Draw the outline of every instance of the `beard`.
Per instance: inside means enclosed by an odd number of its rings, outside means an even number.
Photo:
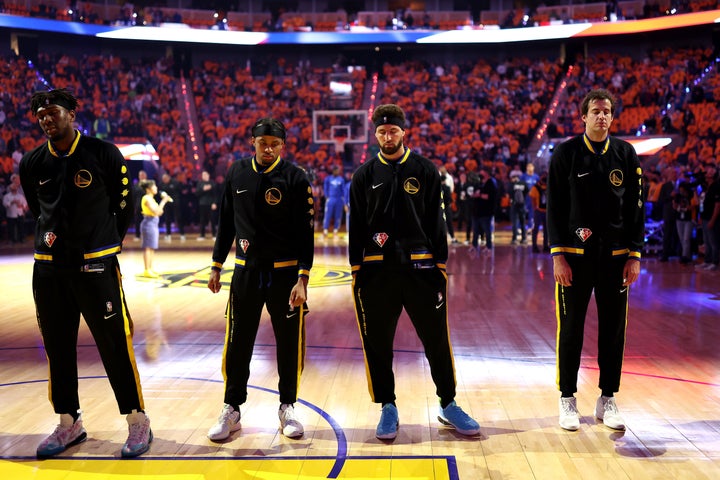
[[[392,145],[384,144],[380,145],[380,149],[383,154],[388,155],[392,155],[398,152],[401,147],[403,146],[402,142],[398,142],[397,144],[390,144]]]

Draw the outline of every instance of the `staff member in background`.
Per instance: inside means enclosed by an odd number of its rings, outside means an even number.
[[[546,214],[547,206],[547,173],[543,172],[540,176],[538,181],[530,190],[529,195],[533,207],[532,210],[534,219],[533,224],[531,237],[532,241],[532,249],[533,253],[539,253],[538,238],[540,227],[542,227],[543,233],[543,246],[542,251],[546,253],[549,249],[549,238],[547,228]]]
[[[204,240],[206,228],[209,222],[213,240],[216,236],[216,231],[217,227],[216,223],[213,219],[213,211],[217,209],[217,204],[216,202],[217,194],[216,190],[217,184],[210,179],[210,173],[204,170],[201,174],[201,179],[197,182],[195,191],[198,201],[198,213],[199,235],[198,240]]]
[[[615,109],[615,99],[607,90],[599,89],[588,92],[581,105],[582,120],[585,124],[585,133],[556,146],[550,161],[548,179],[547,221],[556,288],[558,386],[561,393],[559,404],[559,423],[562,428],[573,431],[579,428],[580,418],[575,399],[587,309],[593,290],[597,306],[599,385],[601,393],[596,402],[595,416],[611,429],[624,430],[625,424],[615,402],[614,393],[619,390],[625,342],[629,286],[638,279],[644,238],[644,204],[642,198],[642,170],[634,148],[628,143],[609,135]]]
[[[133,217],[132,185],[125,161],[118,148],[97,138],[85,136],[73,127],[79,102],[68,90],[61,89],[33,93],[30,107],[49,141],[24,155],[20,165],[21,182],[31,211],[36,219],[33,289],[37,317],[49,365],[49,397],[54,409],[60,416],[60,422],[54,432],[40,443],[37,449],[37,457],[49,457],[61,453],[68,447],[87,440],[87,432],[83,429],[78,393],[77,342],[80,315],[84,318],[95,341],[121,413],[127,415],[129,435],[121,450],[122,457],[135,457],[147,451],[153,438],[149,419],[144,412],[144,402],[132,342],[133,325],[127,308],[117,256],[121,250],[121,244]]]
[[[381,417],[375,435],[380,439],[394,439],[397,435],[399,423],[393,368],[393,343],[400,313],[405,308],[424,347],[440,404],[438,420],[465,435],[477,435],[480,430],[480,426],[455,403],[456,381],[447,317],[447,275],[445,271],[448,250],[440,174],[433,162],[403,146],[406,118],[404,112],[397,104],[380,105],[374,112],[372,118],[380,150],[377,156],[360,166],[353,176],[350,193],[349,259],[352,268],[355,309],[365,357],[371,400],[382,405]]]
[[[304,359],[305,347],[305,322],[308,279],[314,256],[314,211],[311,187],[306,172],[279,157],[286,140],[286,128],[279,120],[268,117],[258,120],[251,129],[251,140],[256,155],[232,164],[224,181],[217,238],[214,247],[208,287],[214,294],[221,290],[220,272],[234,242],[236,254],[227,310],[227,332],[222,364],[225,381],[224,406],[216,424],[208,431],[208,438],[214,441],[223,440],[240,428],[240,407],[246,400],[251,358],[263,307],[269,312],[277,345],[280,403],[278,414],[282,433],[289,438],[302,437],[304,430],[294,411]]]

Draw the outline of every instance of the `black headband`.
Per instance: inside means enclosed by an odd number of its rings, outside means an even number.
[[[380,125],[390,124],[395,125],[399,127],[404,130],[405,128],[405,122],[403,118],[399,116],[383,116],[378,118],[373,122],[376,130]]]
[[[286,137],[286,133],[285,129],[278,125],[270,123],[259,123],[254,125],[251,132],[253,137],[258,137],[267,135],[276,137],[281,138],[284,142]]]
[[[70,111],[76,110],[69,101],[62,97],[57,97],[53,98],[47,97],[42,101],[42,104],[38,107],[38,111],[41,108],[45,108],[50,105],[54,105],[62,107]]]

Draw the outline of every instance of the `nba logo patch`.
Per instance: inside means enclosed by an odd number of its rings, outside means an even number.
[[[383,247],[386,242],[389,236],[385,233],[381,232],[373,235],[373,239],[375,243],[379,245],[381,247]]]
[[[52,247],[57,237],[56,236],[53,232],[46,232],[43,237],[44,242],[48,247]]]
[[[246,253],[247,250],[249,246],[249,241],[245,239],[240,239],[238,243],[244,253]]]
[[[106,301],[106,310],[108,313],[112,312],[113,308],[112,302],[108,301],[107,303]]]
[[[578,228],[575,232],[577,236],[581,239],[582,242],[584,242],[592,235],[592,231],[590,229],[586,228]]]

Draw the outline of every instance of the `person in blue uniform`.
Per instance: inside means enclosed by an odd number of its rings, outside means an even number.
[[[345,179],[342,175],[341,167],[335,165],[332,170],[332,174],[326,177],[323,183],[323,191],[325,198],[325,210],[323,220],[323,234],[327,237],[331,221],[333,225],[333,233],[336,237],[341,224],[344,208]]]

